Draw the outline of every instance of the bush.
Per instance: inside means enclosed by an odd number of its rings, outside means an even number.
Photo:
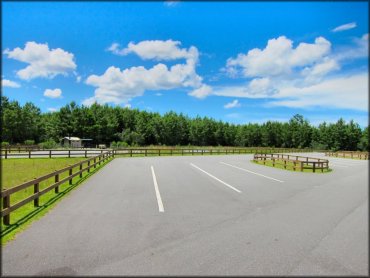
[[[128,147],[129,146],[127,142],[123,141],[119,141],[121,142],[117,142],[117,147]]]
[[[1,141],[1,147],[8,147],[9,146],[9,142],[7,142],[3,141],[2,143]]]
[[[110,143],[110,148],[116,148],[117,146],[117,142],[114,141]]]
[[[54,149],[58,147],[58,145],[54,140],[50,139],[44,142],[40,143],[39,142],[39,146],[42,148],[47,149]]]
[[[25,140],[24,143],[26,145],[34,145],[35,144],[35,140]]]

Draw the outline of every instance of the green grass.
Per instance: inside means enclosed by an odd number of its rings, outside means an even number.
[[[67,182],[59,186],[59,193],[57,194],[52,190],[39,197],[39,207],[34,207],[33,201],[30,202],[14,211],[10,215],[10,225],[1,225],[1,244],[3,245],[7,242],[15,238],[18,233],[28,227],[34,221],[40,218],[53,208],[63,196],[64,196],[110,161],[110,159],[95,169],[91,168],[89,173],[85,171],[80,179],[79,175],[75,177],[71,185]],[[86,158],[39,158],[35,159],[14,159],[2,160],[2,188],[10,188],[32,179],[49,173],[55,170],[64,168],[70,165],[86,159]],[[11,205],[16,203],[28,197],[33,194],[33,186],[12,194],[10,201]],[[40,191],[54,183],[54,177],[40,183]],[[60,180],[69,175],[67,171],[60,175]],[[77,166],[74,171],[78,171]],[[87,166],[84,163],[84,168]]]
[[[287,162],[287,166],[286,169],[284,169],[284,162],[282,161],[275,161],[275,166],[273,166],[273,164],[271,160],[266,160],[265,164],[264,165],[262,161],[259,160],[259,161],[250,160],[253,162],[260,165],[277,168],[281,169],[290,171],[294,171],[294,166],[293,162]],[[302,171],[298,169],[294,172],[313,173],[313,170],[311,169],[303,169],[303,171]],[[320,170],[316,169],[315,173],[322,173],[327,173],[332,171],[332,169],[328,168],[330,169],[325,169],[323,170],[325,171],[321,172],[321,168]]]

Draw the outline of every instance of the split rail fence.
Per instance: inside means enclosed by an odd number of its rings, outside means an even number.
[[[369,158],[369,153],[367,152],[363,152],[345,151],[340,151],[336,152],[325,152],[325,155],[328,156],[337,157],[350,158],[355,159],[353,158],[368,160]]]
[[[277,154],[255,153],[253,160],[257,162],[261,160],[265,166],[266,161],[271,161],[274,168],[277,164],[281,164],[286,170],[288,162],[289,163],[293,164],[293,171],[302,171],[305,169],[310,169],[314,172],[321,170],[321,172],[329,169],[329,160],[309,157],[291,155],[281,154]]]
[[[84,171],[90,172],[90,168],[94,167],[95,168],[102,163],[109,159],[114,157],[114,152],[110,151],[97,156],[93,157],[56,171],[45,175],[11,188],[2,190],[0,194],[2,202],[3,208],[1,211],[1,216],[3,220],[4,225],[10,225],[10,213],[19,208],[32,201],[34,201],[34,206],[37,207],[39,206],[39,197],[43,195],[53,189],[54,189],[56,194],[59,193],[59,186],[68,181],[71,186],[72,182],[72,179],[77,176],[81,177]],[[12,194],[33,186],[34,190],[34,194],[16,203],[11,205],[11,198]],[[54,177],[54,183],[44,189],[40,190],[40,183],[49,179]],[[60,180],[60,175],[68,171],[68,176]],[[78,168],[78,172],[73,173],[74,168]],[[84,169],[83,165],[87,165]]]

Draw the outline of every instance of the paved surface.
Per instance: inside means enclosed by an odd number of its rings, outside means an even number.
[[[67,196],[49,213],[5,246],[2,251],[2,275],[230,275],[368,275],[368,161],[333,158],[329,158],[334,172],[324,174],[296,173],[250,163],[252,155],[220,156],[117,158]],[[159,196],[165,212],[159,212]],[[310,154],[314,157],[323,157],[323,154]],[[150,167],[154,166],[155,180]],[[158,188],[156,192],[154,179]]]

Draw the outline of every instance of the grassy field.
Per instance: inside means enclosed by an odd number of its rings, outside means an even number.
[[[256,164],[277,168],[285,170],[294,171],[294,164],[291,162],[287,162],[286,167],[286,169],[284,169],[284,162],[282,161],[277,161],[276,159],[275,166],[275,167],[273,165],[272,161],[267,159],[264,165],[262,161],[256,161],[252,160],[252,162],[256,163]],[[316,169],[315,173],[322,173],[327,173],[332,171],[332,169],[328,168],[330,169],[325,169],[323,170],[325,171],[321,172],[321,168],[320,170]],[[297,169],[296,171],[299,172],[309,173],[313,173],[313,170],[311,169],[303,169],[303,171],[301,171]]]
[[[35,220],[38,219],[46,213],[65,195],[108,162],[104,162],[95,169],[91,168],[90,173],[84,172],[81,178],[78,176],[73,179],[72,186],[67,182],[59,186],[59,193],[57,194],[52,190],[39,197],[39,207],[34,207],[32,201],[16,210],[10,214],[10,226],[1,225],[1,243],[3,244],[12,239],[17,233],[25,228]],[[18,185],[35,178],[87,159],[82,157],[80,158],[56,158],[16,159],[1,160],[2,166],[1,173],[2,185],[2,189],[7,189]],[[24,199],[33,194],[33,186],[24,189],[11,195],[10,201],[11,205],[16,203]],[[40,183],[40,191],[54,183],[54,177]],[[60,180],[69,175],[67,171],[60,175]],[[73,171],[79,171],[76,167]]]

